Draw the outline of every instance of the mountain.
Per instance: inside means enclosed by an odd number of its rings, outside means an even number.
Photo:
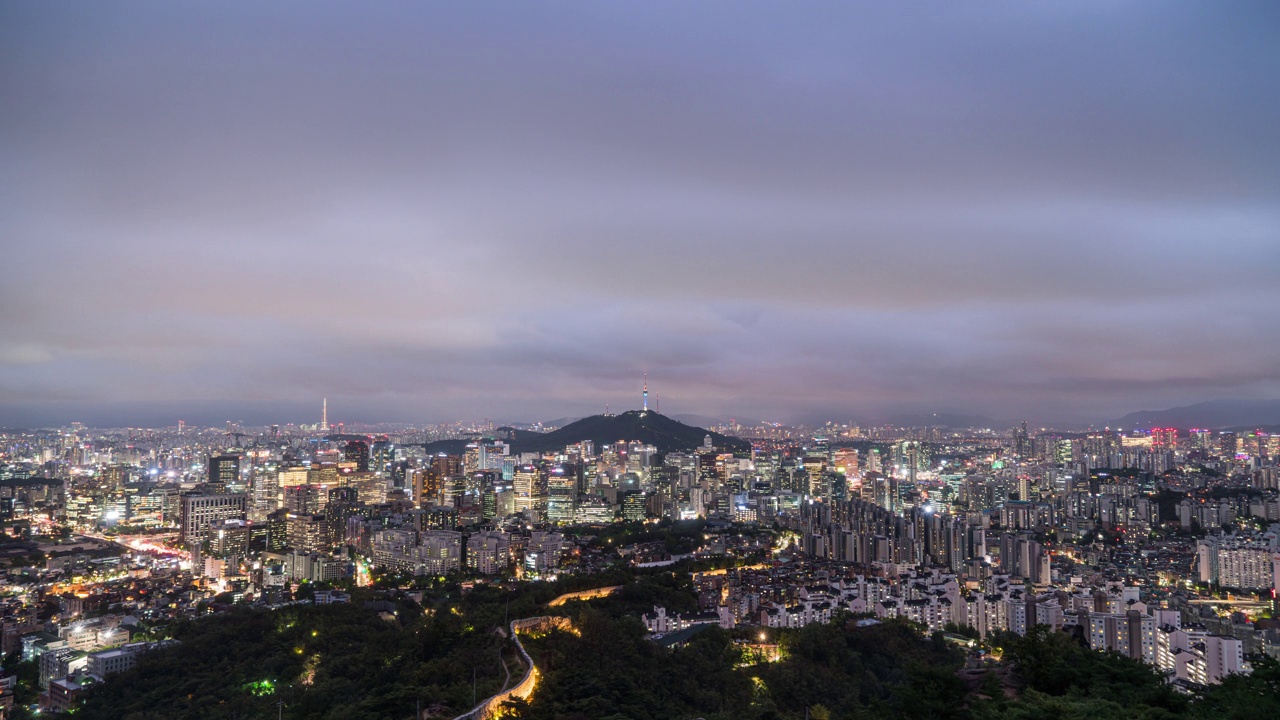
[[[440,454],[457,455],[462,455],[466,451],[466,446],[475,440],[461,439],[446,439],[428,442],[422,445],[425,452],[430,455]]]
[[[488,435],[508,443],[512,453],[555,451],[584,440],[591,440],[596,447],[621,441],[639,441],[656,446],[661,453],[690,450],[702,446],[707,435],[711,436],[716,447],[749,452],[750,442],[708,431],[702,428],[686,424],[654,412],[629,411],[618,415],[595,415],[571,422],[553,432],[540,433],[503,426]],[[463,454],[468,444],[476,442],[478,438],[438,440],[422,445],[427,453]]]
[[[1120,428],[1141,427],[1174,427],[1183,428],[1200,427],[1209,429],[1280,424],[1280,400],[1214,400],[1187,406],[1154,411],[1146,410],[1128,414],[1111,425]]]
[[[513,446],[530,443],[536,444],[543,434],[508,426],[503,426],[485,435],[477,435],[472,438],[460,438],[439,440],[426,443],[422,446],[428,454],[440,453],[458,455],[465,453],[467,445],[485,438],[490,438],[509,443]]]
[[[1264,425],[1231,426],[1222,429],[1239,433],[1258,432],[1263,432],[1271,435],[1280,434],[1280,424]]]
[[[507,426],[496,428],[491,434],[495,439],[513,444],[518,444],[528,441],[536,441],[536,439],[542,437],[543,433]]]
[[[579,420],[583,418],[580,417],[563,417],[552,420],[543,422],[542,425],[546,427],[563,427]]]
[[[750,444],[743,440],[713,433],[702,428],[685,424],[656,412],[630,411],[615,415],[597,415],[581,419],[552,432],[543,434],[523,433],[521,438],[512,443],[512,452],[542,452],[561,449],[566,446],[590,439],[597,447],[620,441],[638,441],[653,445],[662,453],[691,450],[702,446],[706,436],[711,435],[714,444],[718,447],[741,451],[750,451]]]

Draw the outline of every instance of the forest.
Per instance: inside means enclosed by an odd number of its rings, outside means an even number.
[[[179,623],[167,629],[179,645],[143,656],[137,667],[96,687],[77,714],[90,718],[228,720],[259,718],[379,719],[452,718],[524,674],[512,642],[501,630],[512,619],[550,613],[570,616],[574,629],[521,638],[540,671],[540,683],[530,700],[509,705],[508,715],[525,720],[793,720],[861,720],[869,718],[1015,720],[1048,717],[1096,720],[1172,718],[1246,720],[1280,718],[1280,665],[1271,660],[1255,660],[1255,671],[1193,696],[1176,692],[1152,668],[1125,657],[1091,651],[1069,635],[1038,628],[1026,637],[1004,636],[989,640],[1002,662],[984,664],[969,649],[901,620],[869,625],[849,616],[795,630],[709,627],[670,647],[647,637],[639,616],[660,604],[673,613],[697,610],[688,574],[669,571],[635,574],[620,571],[590,578],[569,577],[555,583],[524,583],[511,586],[442,584],[424,589],[421,596],[361,589],[350,604],[321,606],[297,605],[272,611],[243,609]],[[549,608],[546,603],[562,592],[623,583],[613,596]],[[779,654],[771,663],[750,648],[763,634]]]
[[[503,662],[517,679],[522,672],[507,641],[489,628],[477,628],[452,610],[426,613],[408,601],[382,608],[369,608],[353,604],[291,607],[275,611],[243,610],[182,623],[171,630],[179,645],[142,656],[137,667],[97,686],[77,714],[89,718],[144,720],[267,718],[366,720],[413,717],[417,709],[453,717],[471,707],[474,699],[494,694],[508,677]]]
[[[790,631],[769,630],[781,647],[781,661],[753,663],[742,642],[744,633],[713,628],[696,634],[682,648],[666,649],[645,638],[642,626],[630,617],[613,616],[597,608],[581,608],[575,623],[581,634],[557,633],[526,642],[545,677],[529,703],[513,703],[511,713],[524,720],[653,720],[677,718],[716,720],[869,720],[875,718],[982,720],[1029,720],[1041,718],[1073,718],[1081,720],[1158,720],[1168,718],[1258,720],[1280,718],[1280,663],[1259,659],[1251,676],[1237,676],[1196,696],[1176,692],[1153,668],[1126,657],[1088,650],[1069,635],[1040,628],[1026,637],[1002,636],[1003,662],[960,675],[966,656],[940,633],[927,638],[908,622],[893,621],[861,628],[851,617]]]

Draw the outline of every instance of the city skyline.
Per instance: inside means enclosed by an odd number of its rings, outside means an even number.
[[[0,131],[0,224],[9,272],[0,292],[0,426],[307,421],[325,396],[348,421],[428,422],[486,417],[535,422],[639,405],[639,379],[647,371],[667,415],[845,419],[939,412],[1083,424],[1214,399],[1280,399],[1280,239],[1277,45],[1274,6],[1107,5],[906,8],[734,5],[558,6],[289,5],[168,10],[126,3],[90,7],[6,6],[0,13],[0,100],[9,110]]]
[[[478,432],[481,427],[495,428],[513,426],[539,432],[595,417],[611,417],[621,413],[662,414],[656,392],[654,408],[648,405],[647,378],[638,403],[620,402],[580,414],[555,417],[457,417],[440,420],[404,420],[356,415],[329,418],[328,397],[321,398],[319,414],[309,419],[305,408],[291,406],[283,411],[278,404],[262,405],[236,417],[186,413],[182,418],[149,409],[150,415],[132,415],[148,422],[114,422],[92,414],[79,419],[11,426],[0,425],[0,430],[25,430],[76,427],[107,429],[228,429],[233,428],[260,431],[284,427],[304,429],[381,433],[394,428],[452,428],[449,436]],[[1163,428],[1186,431],[1217,430],[1276,430],[1280,425],[1280,401],[1227,401],[1223,400],[1167,409],[1135,411],[1123,417],[1090,421],[1032,422],[1040,431],[1131,431],[1138,434],[1157,433]],[[814,429],[826,426],[911,429],[936,428],[1002,430],[1012,431],[1029,425],[1028,419],[997,418],[961,413],[929,413],[865,414],[861,416],[822,415],[763,417],[706,415],[692,412],[667,413],[666,417],[688,426],[735,427],[746,433],[765,428]],[[225,408],[245,410],[243,404],[227,404]]]

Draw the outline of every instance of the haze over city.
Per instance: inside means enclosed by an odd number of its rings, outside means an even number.
[[[967,412],[1006,421],[1101,422],[1131,412],[1217,399],[1280,398],[1280,207],[1280,50],[1275,3],[1245,3],[1224,14],[1211,4],[1094,3],[904,7],[740,3],[353,5],[282,3],[174,8],[135,3],[7,4],[0,11],[0,228],[7,272],[0,294],[0,425],[314,421],[323,395],[344,421],[547,420],[633,406],[645,370],[666,412],[773,419],[873,419],[896,413]]]

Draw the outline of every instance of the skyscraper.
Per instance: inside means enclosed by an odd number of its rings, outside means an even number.
[[[207,482],[211,487],[212,491],[218,493],[226,492],[228,486],[240,485],[240,457],[233,455],[221,455],[209,457]]]
[[[197,546],[209,536],[209,524],[215,520],[230,518],[244,519],[247,507],[247,496],[242,494],[210,494],[208,495],[190,495],[182,497],[180,522],[182,542],[190,546]]]
[[[357,440],[353,440],[345,445],[343,452],[343,458],[345,462],[352,462],[356,464],[356,470],[360,472],[366,472],[369,468],[369,445],[363,441]]]
[[[557,467],[552,470],[548,479],[548,521],[556,523],[570,523],[574,521],[577,508],[578,486],[578,480],[574,473],[566,471],[564,467]]]
[[[1227,459],[1233,459],[1237,453],[1238,443],[1238,439],[1236,433],[1231,431],[1224,431],[1219,434],[1219,449],[1221,456]]]

